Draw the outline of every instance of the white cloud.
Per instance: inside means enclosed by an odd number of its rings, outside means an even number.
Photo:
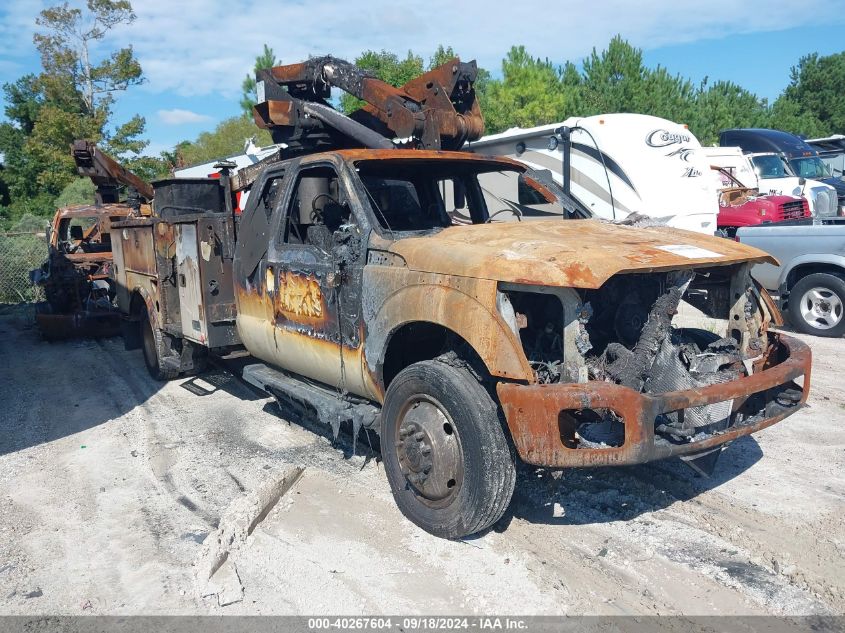
[[[14,57],[21,57],[32,53],[34,49],[32,42],[32,34],[35,28],[35,18],[45,5],[43,0],[4,0],[0,9],[0,54],[3,58]]]
[[[168,125],[177,125],[208,122],[214,120],[210,116],[201,114],[188,110],[178,109],[160,110],[157,111],[157,115],[162,122]]]
[[[635,3],[624,0],[598,0],[587,7],[581,2],[537,0],[465,0],[456,12],[453,0],[428,0],[425,4],[397,7],[395,0],[372,0],[351,5],[346,0],[231,0],[225,3],[205,0],[183,0],[176,11],[171,0],[146,0],[134,4],[139,21],[119,37],[133,44],[149,81],[145,88],[156,93],[171,90],[185,96],[217,94],[230,99],[238,96],[243,78],[266,41],[285,62],[301,61],[310,55],[328,53],[350,59],[364,49],[387,49],[402,53],[408,49],[429,56],[439,43],[453,46],[465,59],[476,58],[483,67],[496,71],[509,46],[524,43],[532,54],[560,62],[585,56],[594,46],[602,48],[616,32],[639,47],[650,48],[736,34],[784,29],[816,22],[820,15],[831,15],[831,0],[808,0],[802,3],[765,0],[692,2],[688,0],[645,0]]]
[[[587,5],[573,0],[466,0],[458,5],[452,0],[428,0],[423,4],[397,5],[395,0],[361,0],[351,4],[346,0],[230,0],[221,3],[208,0],[134,0],[133,5],[138,18],[134,25],[117,28],[105,46],[133,44],[148,81],[142,89],[156,94],[171,91],[183,96],[215,96],[233,100],[239,96],[241,83],[265,42],[286,62],[297,62],[311,55],[328,53],[350,59],[365,49],[388,49],[402,54],[408,49],[429,56],[440,43],[453,46],[465,59],[476,58],[481,65],[496,73],[509,46],[524,43],[532,54],[559,62],[582,59],[594,47],[602,48],[617,32],[637,46],[652,49],[667,45],[747,33],[771,31],[814,24],[824,15],[827,22],[843,14],[845,0],[744,0],[694,0],[597,0]],[[35,15],[49,0],[2,0],[0,11],[0,57],[16,57],[32,53],[31,35]]]

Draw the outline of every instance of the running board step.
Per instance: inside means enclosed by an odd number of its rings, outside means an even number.
[[[253,364],[244,367],[242,377],[248,383],[272,395],[283,409],[292,400],[312,406],[317,412],[321,420],[331,426],[335,439],[338,435],[341,422],[350,421],[353,426],[353,437],[356,438],[361,427],[374,430],[378,433],[380,429],[381,408],[368,402],[353,402],[346,399],[337,392],[292,376],[262,364]]]

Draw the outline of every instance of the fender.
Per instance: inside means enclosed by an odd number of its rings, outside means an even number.
[[[139,295],[144,302],[146,306],[148,316],[152,325],[156,329],[160,329],[159,317],[158,312],[155,307],[155,303],[153,299],[145,288],[141,286],[137,286],[130,292],[130,297],[136,294]]]
[[[533,382],[534,374],[524,354],[521,342],[498,313],[496,307],[496,282],[486,280],[414,273],[404,270],[397,270],[401,275],[392,274],[382,269],[378,274],[379,279],[365,279],[364,310],[367,327],[364,360],[366,364],[365,370],[376,379],[377,384],[382,385],[382,365],[390,339],[400,327],[412,322],[427,322],[442,326],[463,338],[481,358],[491,375],[503,378]],[[418,276],[417,283],[389,283],[398,280],[399,276]]]
[[[782,267],[779,282],[779,287],[784,287],[788,279],[791,272],[796,268],[806,264],[819,265],[828,265],[839,268],[845,273],[845,256],[829,253],[819,253],[815,254],[811,253],[796,257],[790,260],[787,266]]]

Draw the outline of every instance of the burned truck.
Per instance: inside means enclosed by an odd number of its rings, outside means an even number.
[[[585,216],[563,191],[517,161],[452,151],[366,147],[307,152],[263,165],[255,174],[243,215],[236,219],[232,196],[242,176],[156,183],[154,217],[120,222],[114,251],[118,298],[153,377],[165,380],[196,369],[205,355],[243,346],[258,361],[245,367],[243,377],[287,406],[295,402],[311,408],[337,432],[342,424],[378,433],[385,470],[397,505],[415,524],[440,537],[457,538],[489,528],[505,513],[514,490],[517,460],[552,468],[635,464],[677,456],[706,472],[727,443],[778,422],[801,408],[809,390],[810,352],[803,343],[769,330],[781,320],[776,308],[749,276],[750,265],[771,260],[767,254],[734,242],[673,229],[621,226]],[[517,182],[523,208],[555,214],[553,219],[525,220],[508,205],[498,208],[487,184],[492,177]],[[466,132],[448,117],[464,113],[439,110],[441,139]],[[348,120],[345,129],[363,144],[379,141]],[[274,107],[286,130],[299,103]],[[717,332],[700,326],[704,316],[718,321]],[[430,90],[452,90],[432,80]]]
[[[70,148],[80,174],[91,178],[95,185],[95,198],[91,204],[74,205],[58,209],[48,229],[48,258],[39,268],[30,272],[30,282],[44,288],[46,302],[38,307],[36,321],[44,337],[49,340],[78,336],[115,336],[119,331],[120,315],[113,303],[115,291],[112,281],[111,223],[125,219],[133,213],[141,214],[142,205],[149,214],[148,202],[153,195],[151,186],[121,166],[87,140],[77,140]],[[121,187],[130,187],[129,200],[120,201]]]

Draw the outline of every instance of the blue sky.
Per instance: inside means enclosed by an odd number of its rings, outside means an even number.
[[[789,69],[803,55],[815,51],[824,54],[845,50],[845,0],[807,0],[787,2],[768,0],[713,0],[692,2],[687,0],[595,0],[587,5],[581,1],[513,0],[430,0],[417,4],[398,4],[393,0],[256,0],[134,0],[138,21],[113,33],[100,52],[131,41],[148,82],[120,96],[115,112],[117,123],[138,112],[146,117],[149,152],[155,154],[214,126],[216,122],[237,113],[241,82],[265,41],[286,62],[300,61],[310,54],[332,54],[350,59],[364,49],[387,49],[402,53],[410,48],[427,58],[439,43],[450,44],[466,59],[473,58],[497,75],[501,59],[512,44],[524,44],[532,54],[561,62],[568,59],[578,62],[595,47],[602,49],[616,32],[643,49],[646,63],[651,66],[660,64],[697,82],[703,78],[732,80],[772,101],[789,82]],[[26,72],[38,72],[38,61],[32,42],[35,17],[41,8],[57,3],[44,0],[1,0],[0,5],[0,82],[12,81]]]

